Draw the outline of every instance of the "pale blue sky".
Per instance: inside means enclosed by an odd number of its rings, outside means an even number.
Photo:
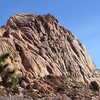
[[[41,14],[45,14],[50,13],[52,14],[58,19],[62,26],[63,26],[68,29],[70,29],[75,36],[86,46],[88,51],[94,62],[97,66],[99,69],[100,67],[100,45],[99,47],[100,41],[100,0],[0,0],[0,26],[5,25],[9,17],[17,13],[26,13]]]

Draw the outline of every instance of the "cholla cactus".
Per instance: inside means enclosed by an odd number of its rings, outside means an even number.
[[[18,71],[11,62],[6,60],[10,55],[10,53],[9,52],[2,54],[0,57],[0,74],[2,79],[2,83],[6,86],[9,87],[14,86],[15,87],[18,83],[19,85],[19,81],[21,80],[22,75],[21,71]]]
[[[22,77],[22,73],[19,71],[15,70],[13,74],[11,74],[7,81],[9,84],[10,82],[10,85],[16,86],[15,85],[19,84],[19,82]]]
[[[10,55],[10,53],[9,52],[2,54],[0,57],[0,75],[8,65],[9,64],[5,63],[5,61]]]

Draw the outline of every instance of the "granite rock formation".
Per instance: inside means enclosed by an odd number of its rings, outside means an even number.
[[[85,84],[89,84],[93,81],[96,81],[99,85],[100,83],[100,72],[97,70],[95,65],[89,55],[84,45],[80,43],[80,41],[67,29],[66,29],[60,25],[57,19],[53,16],[49,14],[45,15],[41,15],[23,14],[17,14],[14,16],[10,17],[10,18],[7,22],[7,24],[1,27],[0,30],[0,54],[1,54],[6,51],[10,51],[12,55],[9,59],[10,59],[13,65],[21,71],[22,71],[23,76],[24,75],[28,78],[30,83],[34,82],[34,87],[39,90],[39,88],[38,84],[42,84],[42,86],[46,82],[42,83],[44,77],[48,78],[53,77],[64,77],[67,79],[71,79],[75,81],[77,84],[77,82],[81,82]],[[38,79],[41,78],[41,82],[33,81],[34,80]],[[61,80],[59,78],[55,78],[53,84],[55,83],[56,85],[56,79],[57,79]],[[49,83],[50,87],[52,84],[50,85]]]

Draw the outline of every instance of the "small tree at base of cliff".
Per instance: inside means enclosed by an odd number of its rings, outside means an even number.
[[[12,87],[16,88],[16,85],[19,84],[20,79],[21,81],[22,73],[21,72],[17,70],[14,66],[11,65],[11,62],[7,62],[6,60],[10,55],[10,53],[9,52],[2,54],[0,57],[0,72],[1,80],[2,84],[6,87]]]

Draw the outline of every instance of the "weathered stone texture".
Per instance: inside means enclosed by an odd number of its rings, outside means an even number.
[[[0,38],[0,54],[2,54],[2,52],[9,51],[12,53],[11,58],[12,63],[20,70],[22,71],[24,75],[25,75],[31,79],[41,77],[47,76],[48,75],[61,76],[63,75],[69,78],[75,79],[76,81],[83,82],[87,83],[93,80],[94,81],[95,80],[99,82],[100,78],[100,75],[96,68],[96,67],[87,52],[86,49],[72,33],[68,30],[62,27],[55,18],[51,15],[50,14],[41,16],[42,15],[22,14],[15,14],[17,15],[11,17],[8,21],[7,24],[1,27],[0,32],[1,37]]]

